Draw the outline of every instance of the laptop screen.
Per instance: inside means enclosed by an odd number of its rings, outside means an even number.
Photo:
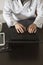
[[[0,33],[0,46],[4,46],[5,44],[5,33]]]

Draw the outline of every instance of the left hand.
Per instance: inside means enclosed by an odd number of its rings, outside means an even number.
[[[29,26],[28,25],[27,31],[30,33],[36,33],[37,29],[36,23],[35,25],[34,23],[32,24]]]

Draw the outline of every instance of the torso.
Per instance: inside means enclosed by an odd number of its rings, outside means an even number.
[[[31,0],[22,0],[23,1],[23,3],[19,0],[18,2],[15,0],[13,1],[14,7],[15,9],[13,9],[13,16],[14,16],[14,12],[17,18],[19,18],[19,19],[25,19],[29,17],[28,15],[29,15],[29,12],[30,12],[30,7],[32,6],[30,4],[31,4]],[[27,4],[28,1],[28,4]],[[28,12],[27,12],[28,9]],[[26,14],[28,14],[26,15]],[[16,4],[15,3],[16,3]],[[16,6],[15,6],[16,5]],[[23,8],[23,9],[22,8]]]

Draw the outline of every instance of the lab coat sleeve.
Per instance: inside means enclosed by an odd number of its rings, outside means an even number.
[[[36,25],[38,28],[42,28],[43,24],[43,2],[42,2],[39,0],[37,2],[37,16],[34,22],[32,23],[36,24]]]
[[[11,12],[9,1],[5,1],[5,3],[3,11],[3,15],[4,19],[8,26],[9,27],[13,26],[14,23],[14,26],[17,22],[17,20],[16,22],[12,16],[12,10]]]

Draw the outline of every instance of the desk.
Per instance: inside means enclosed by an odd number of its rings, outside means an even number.
[[[15,59],[14,57],[14,54],[12,52],[8,52],[0,53],[0,65],[15,65],[13,64],[20,65],[43,65],[43,44],[41,43],[40,42],[39,47],[38,52],[39,50],[38,54],[37,59],[33,58],[35,59],[30,58],[32,59],[21,59],[23,60],[19,59]],[[37,51],[38,50],[34,51],[37,52]],[[13,54],[13,58],[12,56]],[[31,50],[30,49],[30,51],[31,51]],[[29,56],[30,56],[30,55],[29,54]]]

